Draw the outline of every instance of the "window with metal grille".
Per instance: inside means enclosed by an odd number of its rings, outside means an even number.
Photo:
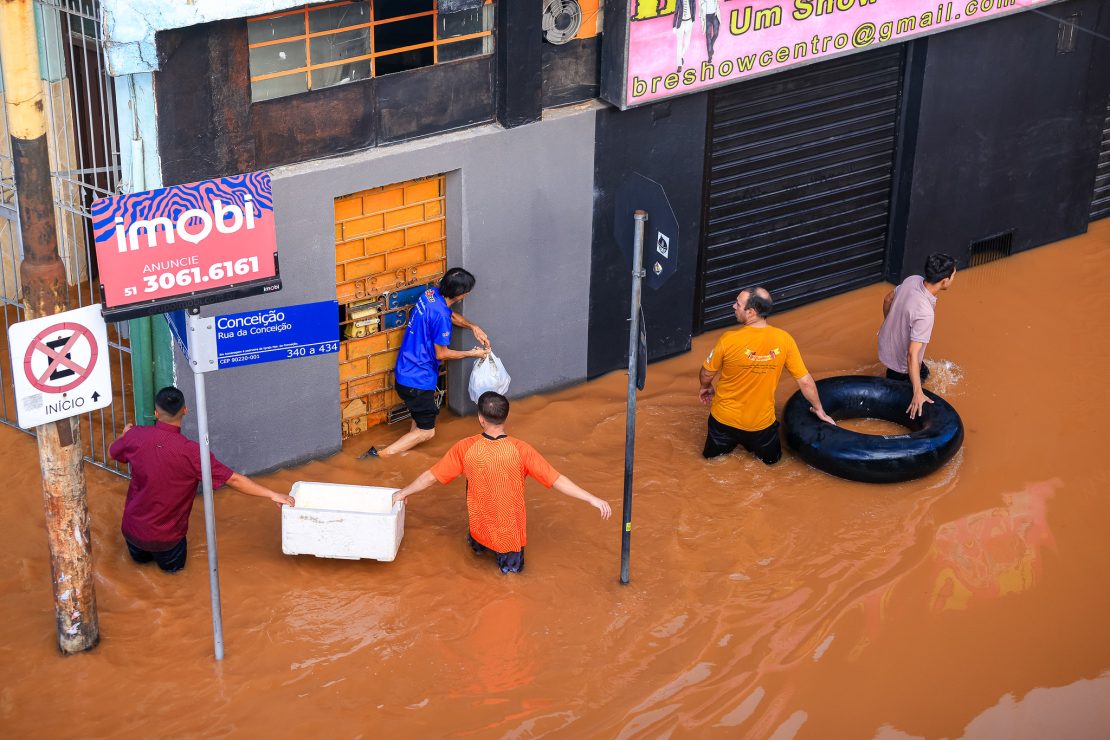
[[[436,0],[356,0],[312,6],[248,19],[248,39],[252,97],[254,101],[267,100],[445,62],[492,54],[493,47],[494,0],[486,0],[477,8],[449,13],[438,13]]]

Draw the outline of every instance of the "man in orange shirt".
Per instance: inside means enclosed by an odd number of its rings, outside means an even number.
[[[788,370],[811,405],[811,411],[824,421],[835,425],[835,421],[825,413],[814,381],[803,362],[794,339],[785,331],[769,325],[766,320],[773,306],[770,293],[765,288],[757,287],[741,291],[733,305],[736,318],[743,326],[739,329],[723,333],[701,368],[699,398],[703,404],[712,404],[703,456],[707,459],[729,453],[740,445],[768,465],[776,463],[782,454],[775,408],[775,393],[784,367]]]
[[[502,574],[520,572],[524,565],[523,549],[526,544],[526,515],[523,484],[529,475],[548,488],[552,487],[564,494],[587,502],[599,510],[604,520],[612,516],[609,504],[586,491],[558,472],[530,445],[505,433],[504,427],[509,411],[509,400],[496,392],[486,392],[478,398],[478,420],[483,434],[465,438],[454,444],[442,459],[393,496],[394,504],[438,482],[446,484],[465,473],[469,525],[468,542],[476,554],[493,551]]]

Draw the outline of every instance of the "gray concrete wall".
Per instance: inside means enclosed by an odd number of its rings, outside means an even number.
[[[491,125],[337,158],[283,167],[272,171],[278,244],[283,286],[282,292],[208,307],[203,316],[335,299],[334,199],[354,192],[431,175],[447,173],[447,250],[449,266],[463,266],[477,276],[476,290],[459,305],[464,315],[484,328],[513,378],[509,396],[519,397],[585,380],[593,206],[595,103],[546,112],[544,121],[508,130]],[[249,366],[207,374],[212,449],[219,458],[237,470],[252,473],[331,454],[341,447],[338,363],[334,355]],[[474,410],[466,391],[472,360],[451,361],[448,372],[450,407],[458,414]],[[177,369],[181,387],[192,402],[191,373],[178,354]],[[475,344],[471,333],[456,331],[453,346],[467,349]],[[195,414],[185,430],[195,436]]]

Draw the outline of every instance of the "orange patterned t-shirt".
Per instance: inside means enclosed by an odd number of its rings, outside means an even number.
[[[524,480],[529,475],[549,489],[561,475],[533,448],[521,440],[505,436],[495,439],[482,434],[459,440],[430,471],[440,483],[447,484],[463,473],[467,479],[467,500],[470,534],[477,542],[498,553],[520,551],[526,544],[526,517],[524,493]]]

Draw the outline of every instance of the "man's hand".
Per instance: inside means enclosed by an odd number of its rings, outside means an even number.
[[[709,405],[714,397],[715,391],[713,386],[699,388],[698,398],[703,405]]]
[[[923,405],[926,403],[933,404],[933,400],[927,397],[922,390],[918,389],[914,393],[912,401],[907,410],[910,420],[923,415]]]
[[[468,357],[483,358],[488,356],[491,350],[487,348],[475,347],[467,352]]]
[[[810,411],[824,422],[837,427],[836,421],[825,412],[823,408],[819,409],[811,406]]]
[[[121,436],[126,434],[128,431],[132,429],[134,425],[130,423],[129,423],[124,426],[124,427],[121,433]]]
[[[608,520],[611,516],[611,508],[607,501],[594,497],[590,503],[600,511],[601,518],[604,520]]]
[[[478,326],[471,323],[470,328],[478,342],[485,348],[487,352],[491,349],[491,345],[485,332]]]
[[[280,508],[283,506],[295,507],[295,500],[291,495],[276,493],[270,499]]]
[[[404,502],[406,497],[402,495],[402,491],[398,489],[392,496],[392,504],[396,504],[399,502]]]

